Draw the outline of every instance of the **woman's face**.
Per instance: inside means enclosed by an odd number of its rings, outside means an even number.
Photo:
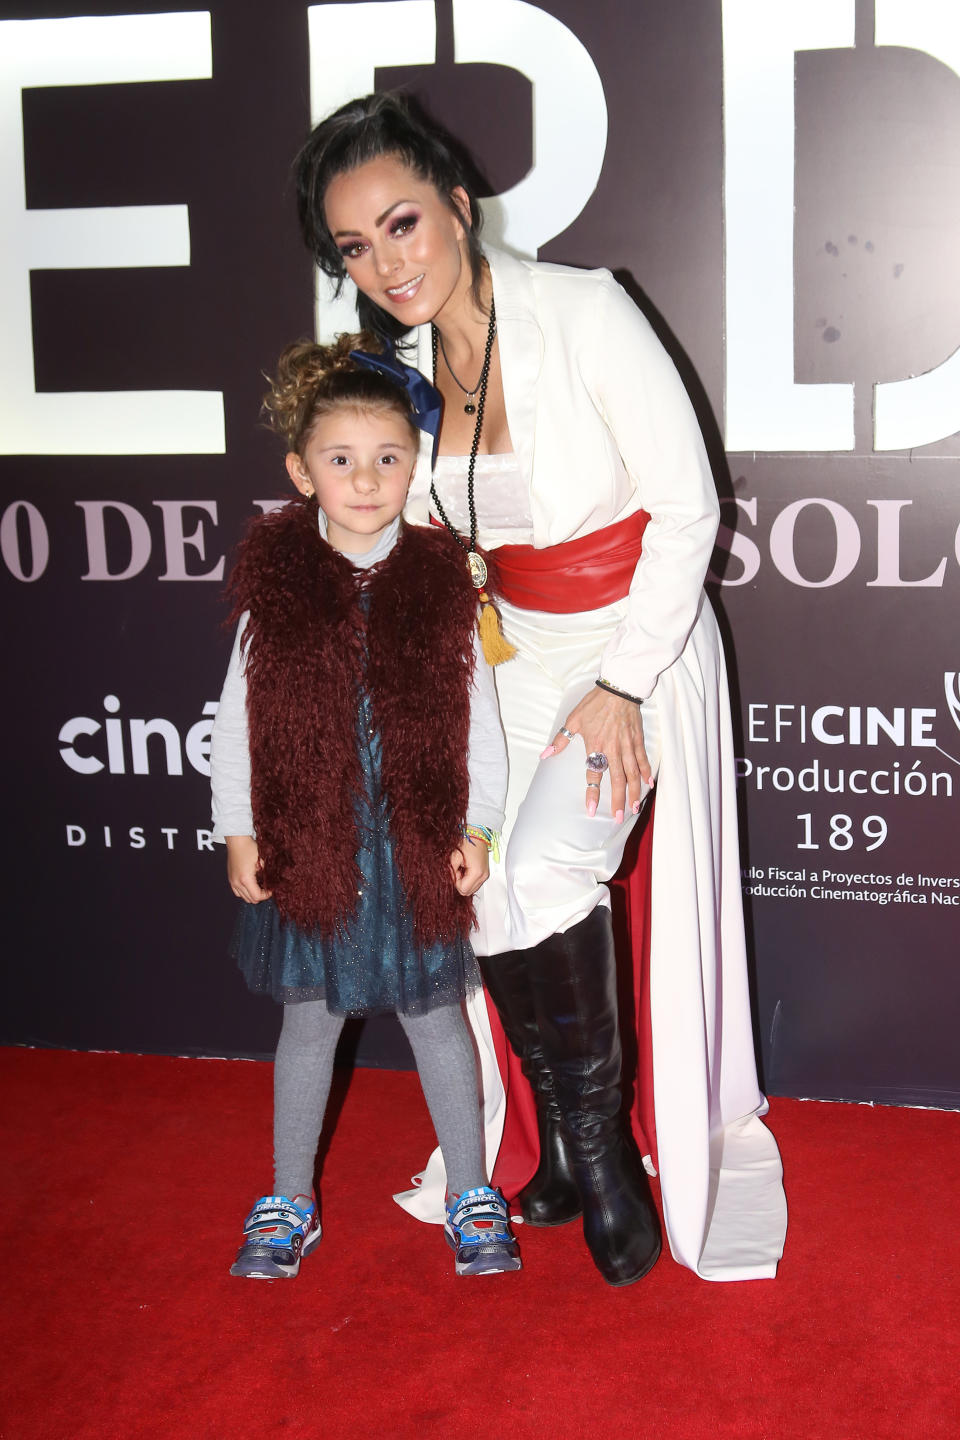
[[[335,178],[328,187],[324,199],[325,220],[343,258],[346,273],[372,302],[408,328],[456,312],[469,296],[472,277],[462,214],[469,216],[469,202],[463,189],[456,189],[451,198],[460,211],[456,212],[430,181],[421,179],[396,156],[381,156]]]

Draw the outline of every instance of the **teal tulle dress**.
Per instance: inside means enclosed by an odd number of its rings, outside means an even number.
[[[470,943],[461,939],[424,945],[417,941],[396,865],[386,801],[380,785],[380,740],[373,728],[368,697],[360,695],[356,738],[365,788],[355,807],[361,843],[357,858],[361,874],[357,909],[340,934],[329,937],[307,934],[291,922],[282,922],[273,899],[254,904],[242,902],[230,948],[252,992],[268,993],[283,1003],[324,999],[330,1012],[347,1016],[383,1013],[421,1014],[458,1001],[480,984],[478,967]]]

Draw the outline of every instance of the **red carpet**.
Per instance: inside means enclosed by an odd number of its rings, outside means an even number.
[[[519,1275],[456,1281],[439,1229],[412,1222],[388,1198],[429,1149],[429,1125],[415,1075],[360,1070],[351,1079],[323,1176],[325,1239],[294,1282],[244,1282],[227,1276],[245,1208],[269,1183],[270,1066],[256,1063],[8,1050],[0,1053],[3,1073],[7,1228],[2,1423],[3,1440],[177,1437],[290,1437],[487,1440],[735,1437],[739,1440],[840,1440],[960,1436],[960,1288],[956,1204],[960,1189],[960,1114],[775,1100],[770,1121],[783,1150],[792,1223],[778,1280],[710,1286],[664,1257],[647,1279],[622,1291],[608,1289],[593,1270],[575,1227],[521,1231],[526,1269]]]

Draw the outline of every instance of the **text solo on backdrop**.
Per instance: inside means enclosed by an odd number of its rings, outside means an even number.
[[[221,585],[246,518],[288,495],[281,454],[257,422],[263,374],[285,343],[314,327],[313,274],[297,233],[288,167],[311,122],[354,94],[406,85],[454,132],[470,136],[489,187],[487,233],[522,254],[613,269],[646,311],[680,367],[704,426],[725,514],[712,582],[737,693],[743,865],[763,1081],[769,1092],[956,1106],[960,871],[955,820],[960,771],[960,483],[960,284],[960,14],[935,0],[651,0],[641,5],[499,0],[396,0],[308,6],[291,0],[234,0],[207,10],[65,18],[46,5],[4,6],[0,23],[0,261],[2,385],[0,396],[0,574],[7,598],[8,708],[6,767],[11,798],[6,1042],[185,1053],[272,1054],[279,1021],[274,1007],[249,995],[225,954],[234,904],[209,833],[209,737],[228,650]],[[395,1032],[381,1022],[366,1031],[360,1053],[375,1061],[397,1054]],[[348,296],[333,306],[322,291],[316,321],[324,333],[353,324]]]

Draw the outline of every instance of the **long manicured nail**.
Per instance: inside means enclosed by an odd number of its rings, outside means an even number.
[[[624,812],[622,808],[616,811],[615,820],[617,824],[621,824],[624,819]]]
[[[587,806],[586,806],[588,815],[592,817],[595,816],[597,809],[597,799],[592,798],[587,801]]]
[[[552,745],[549,745],[541,752],[540,759],[548,758],[556,753],[556,747]]]
[[[641,801],[638,800],[633,803],[632,808],[632,813],[635,815],[639,813],[641,806]]]

